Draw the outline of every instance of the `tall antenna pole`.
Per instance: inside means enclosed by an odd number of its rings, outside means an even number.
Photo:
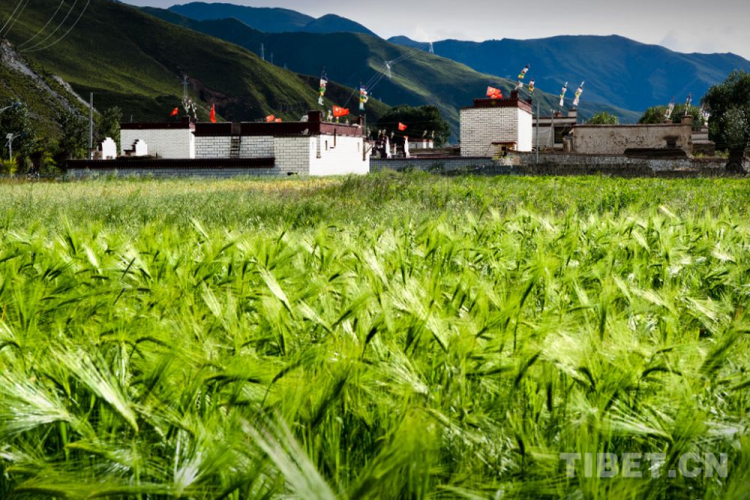
[[[90,94],[90,114],[89,119],[90,117],[89,130],[89,150],[88,159],[91,160],[93,159],[93,97],[94,95],[92,91]]]
[[[536,164],[540,163],[539,162],[539,139],[540,117],[540,105],[541,101],[539,100],[538,99],[537,106],[537,110],[536,133]]]
[[[264,62],[265,60],[265,48],[263,42],[261,45],[261,57]]]

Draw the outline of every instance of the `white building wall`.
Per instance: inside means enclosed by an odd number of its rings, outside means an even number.
[[[517,151],[522,152],[528,152],[532,151],[533,139],[533,122],[531,113],[529,113],[521,109],[516,109],[518,118],[517,122],[518,124],[518,140]]]
[[[131,130],[125,129],[121,130],[121,146],[123,150],[131,149],[136,140],[140,140],[148,144],[149,152],[150,155],[166,159],[178,159],[195,158],[195,138],[192,130],[186,128],[184,129],[151,129]]]
[[[241,158],[264,158],[273,157],[274,153],[274,138],[271,136],[241,136],[240,155]]]
[[[314,176],[357,174],[367,174],[370,170],[370,153],[362,155],[366,144],[362,137],[338,136],[334,139],[333,135],[322,135],[313,139],[310,147],[311,157],[309,175]],[[327,140],[329,149],[324,146]],[[320,150],[318,155],[318,144],[320,144]]]
[[[231,136],[199,136],[195,138],[195,158],[199,159],[218,158],[230,158]]]
[[[492,146],[492,142],[517,142],[517,151],[531,151],[531,138],[532,121],[531,114],[519,108],[511,107],[498,107],[494,108],[469,108],[461,110],[461,156],[485,157],[494,156],[497,148]]]

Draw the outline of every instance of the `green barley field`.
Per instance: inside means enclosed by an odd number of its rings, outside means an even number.
[[[0,498],[373,499],[680,499],[749,498],[750,484],[750,179],[463,178],[381,174],[359,178],[304,180],[100,180],[72,183],[0,184]]]

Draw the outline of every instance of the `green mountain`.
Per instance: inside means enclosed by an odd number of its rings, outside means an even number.
[[[373,32],[361,24],[334,14],[329,14],[317,19],[307,15],[291,10],[278,8],[252,7],[225,3],[215,3],[193,2],[188,4],[171,6],[169,10],[178,14],[197,20],[213,20],[234,18],[253,28],[270,33],[297,32],[325,33],[346,32],[370,34],[376,36]]]
[[[95,105],[100,109],[115,105],[122,107],[126,119],[140,120],[164,120],[181,101],[183,75],[187,76],[190,94],[200,103],[199,117],[206,119],[210,103],[215,103],[218,115],[230,120],[256,120],[272,113],[287,119],[297,119],[310,109],[317,109],[317,83],[313,84],[296,74],[263,61],[254,54],[236,45],[160,20],[137,9],[115,1],[91,0],[89,4],[75,4],[58,9],[59,0],[36,0],[26,6],[7,37],[24,57],[36,66],[67,81],[79,95],[95,94]],[[5,1],[0,6],[0,19],[8,19],[15,5]],[[374,100],[369,108],[374,119],[387,108]]]
[[[667,104],[673,99],[683,102],[691,92],[696,102],[713,85],[722,82],[735,68],[750,71],[750,62],[733,54],[686,54],[675,52],[660,46],[643,44],[620,36],[558,36],[533,40],[513,40],[509,39],[474,42],[447,40],[433,43],[435,53],[464,64],[481,72],[513,78],[527,64],[531,65],[530,74],[542,89],[557,89],[567,80],[574,89],[581,81],[586,80],[585,99],[608,103],[628,109],[643,110],[651,106]],[[395,37],[388,40],[409,47],[425,47],[421,43],[405,37]]]
[[[432,55],[423,51],[406,48],[369,35],[350,33],[317,34],[313,33],[264,33],[254,29],[235,19],[200,21],[176,16],[174,12],[157,9],[146,9],[149,13],[193,30],[220,38],[257,52],[263,43],[266,53],[274,52],[277,64],[285,64],[294,71],[305,74],[319,74],[324,68],[331,79],[354,88],[361,83],[367,83],[373,96],[391,105],[408,104],[413,106],[428,104],[436,105],[450,125],[455,138],[458,132],[460,107],[471,105],[474,98],[484,96],[488,85],[501,88],[508,93],[515,85],[513,81],[481,73],[449,59]],[[635,122],[640,114],[615,107],[584,101],[580,110],[582,118],[586,118],[600,111],[606,111],[619,115],[624,122]],[[549,94],[537,93],[534,98],[541,100],[542,110],[547,114],[555,105],[556,97]],[[391,78],[387,76],[387,61],[391,67]]]
[[[27,104],[32,118],[39,128],[42,136],[51,137],[56,137],[60,131],[56,120],[66,111],[80,114],[85,112],[86,104],[70,87],[65,81],[47,72],[18,53],[15,49],[7,40],[0,38],[0,109],[16,102],[23,102]]]

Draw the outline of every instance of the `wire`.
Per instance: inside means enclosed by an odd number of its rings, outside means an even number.
[[[21,49],[39,36],[50,24],[56,16],[64,4],[65,0],[61,0],[60,4],[58,5],[57,9],[44,26],[32,37],[18,47],[20,49]]]
[[[21,16],[26,7],[28,6],[29,0],[26,0],[26,1],[21,9],[15,17],[15,18],[4,34],[5,35],[2,36],[7,37],[18,20]]]
[[[15,15],[19,8],[23,2],[23,0],[19,0],[19,1],[15,8],[10,15],[8,19],[1,29],[0,27],[0,35],[3,32]]]
[[[73,11],[78,1],[79,0],[74,0],[74,1],[67,14],[56,28],[46,37],[42,40],[31,47],[26,49],[22,50],[22,52],[33,50],[47,42],[51,38],[54,36],[54,35],[64,24]]]
[[[73,24],[63,36],[50,44],[46,46],[39,49],[33,50],[28,50],[25,52],[35,52],[47,49],[55,45],[64,39],[75,27],[81,19],[86,11],[89,5],[91,0],[87,0],[87,2],[79,16]]]

